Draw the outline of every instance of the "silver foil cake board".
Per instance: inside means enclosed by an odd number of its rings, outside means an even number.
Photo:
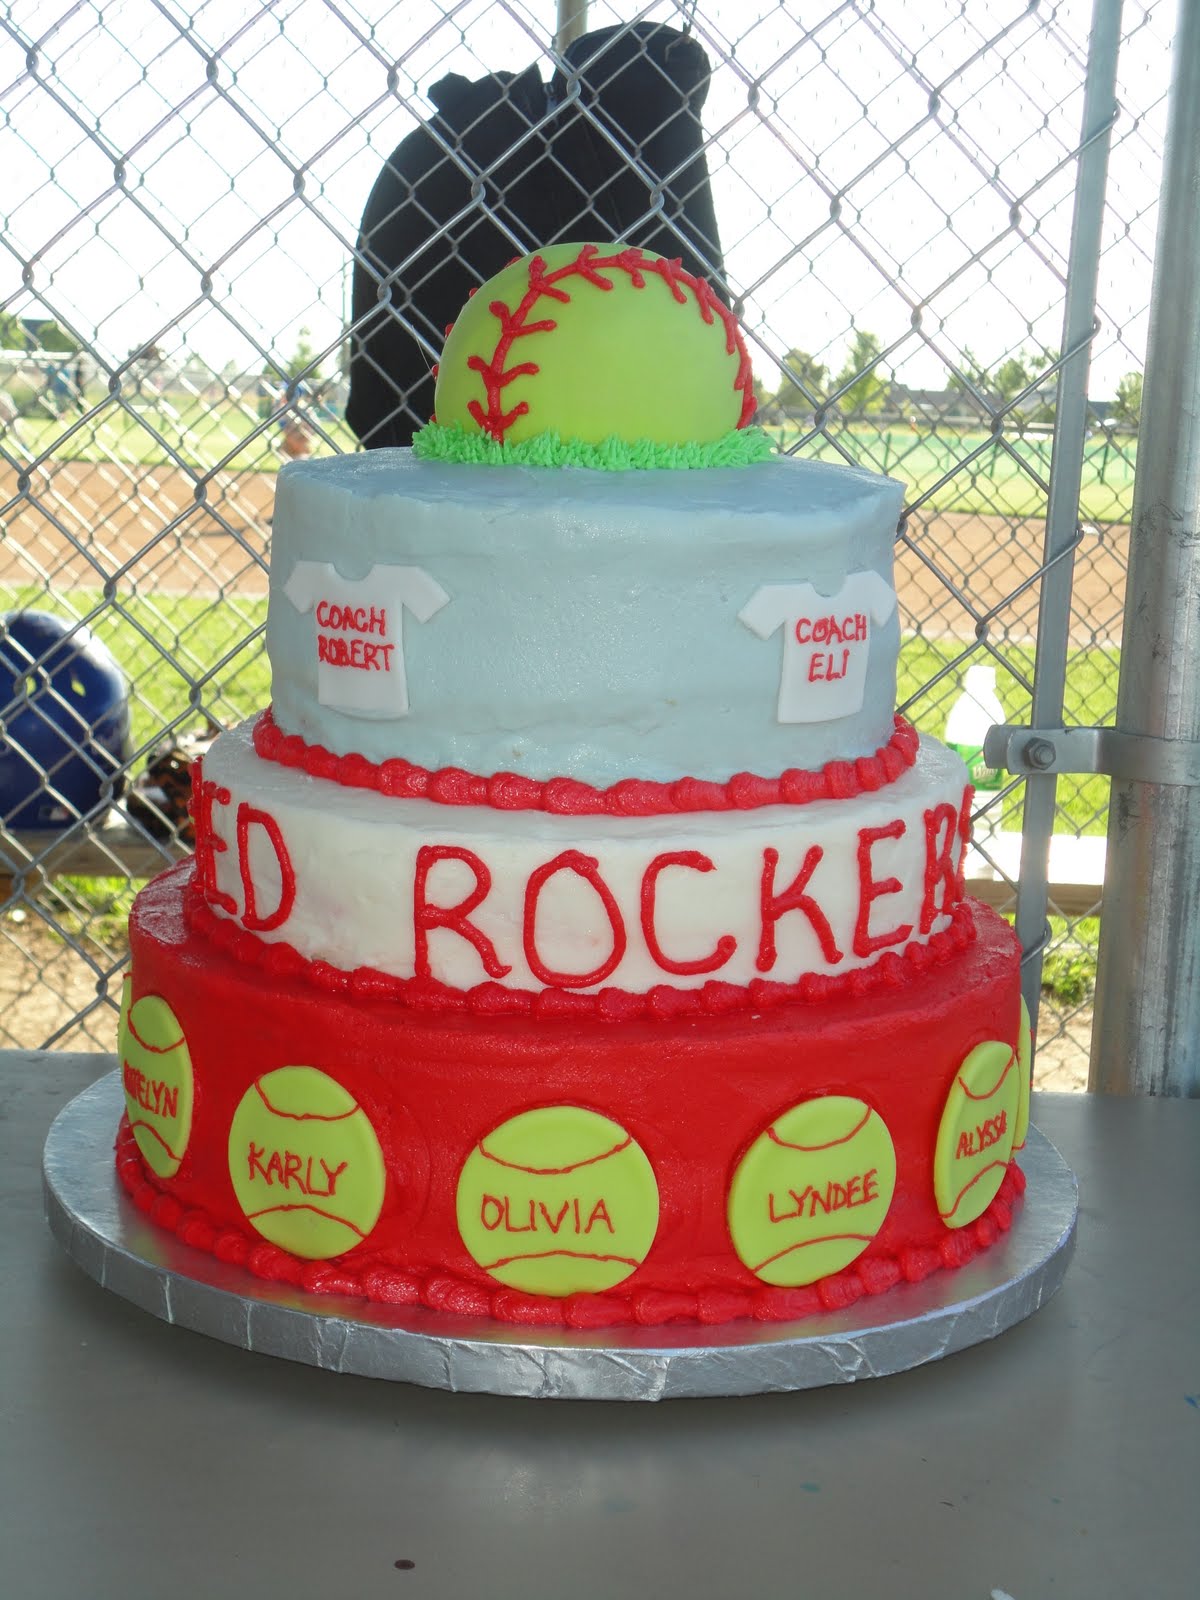
[[[1011,1231],[969,1265],[861,1301],[844,1311],[788,1324],[741,1321],[714,1327],[688,1325],[581,1332],[533,1329],[330,1296],[315,1296],[270,1283],[188,1246],[144,1217],[128,1198],[115,1172],[113,1145],[124,1101],[118,1073],[110,1073],[75,1098],[56,1118],[43,1149],[44,1195],[49,1226],[70,1257],[97,1283],[163,1320],[249,1350],[346,1373],[457,1391],[537,1398],[635,1400],[720,1397],[803,1390],[899,1373],[991,1339],[1037,1311],[1059,1289],[1073,1253],[1078,1206],[1076,1179],[1056,1149],[1033,1127],[1020,1160],[1029,1182]]]

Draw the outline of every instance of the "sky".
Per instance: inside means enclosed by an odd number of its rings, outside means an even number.
[[[0,310],[61,320],[106,362],[153,341],[178,362],[191,353],[250,372],[290,357],[305,327],[318,351],[336,351],[349,299],[348,260],[364,203],[386,154],[429,110],[428,87],[451,70],[471,77],[539,62],[547,78],[557,6],[532,0],[356,0],[0,0]],[[589,27],[643,18],[691,26],[714,65],[703,125],[729,281],[744,300],[757,373],[774,388],[773,358],[798,346],[838,371],[856,327],[878,335],[901,381],[936,388],[968,349],[987,366],[1022,348],[1058,348],[1091,3],[1086,0],[842,0],[700,0],[696,3],[590,0]],[[1143,361],[1174,0],[1125,0],[1122,54],[1090,393],[1102,398]]]

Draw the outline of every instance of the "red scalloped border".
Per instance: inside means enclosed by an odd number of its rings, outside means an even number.
[[[358,754],[338,755],[297,735],[281,731],[269,706],[256,718],[251,739],[258,757],[346,787],[367,789],[397,798],[430,800],[445,805],[468,805],[503,810],[536,810],[554,814],[641,817],[677,813],[743,811],[774,805],[801,805],[823,800],[847,800],[887,787],[915,764],[920,735],[904,717],[895,715],[893,735],[873,755],[829,763],[815,771],[789,769],[773,779],[740,772],[722,784],[686,777],[669,782],[628,778],[603,789],[564,776],[540,781],[506,771],[485,778],[458,768],[427,769],[396,757],[377,764]]]
[[[189,1208],[154,1184],[147,1173],[127,1118],[123,1115],[115,1144],[117,1174],[134,1206],[189,1245],[245,1269],[264,1281],[288,1284],[309,1293],[340,1295],[388,1304],[420,1304],[434,1310],[525,1325],[589,1330],[625,1325],[658,1326],[673,1322],[724,1323],[746,1318],[767,1322],[791,1321],[848,1308],[865,1295],[879,1294],[901,1282],[918,1283],[938,1270],[962,1267],[1011,1228],[1016,1204],[1026,1189],[1026,1177],[1015,1160],[1010,1162],[994,1201],[974,1223],[946,1233],[939,1246],[910,1247],[895,1257],[868,1257],[810,1286],[792,1289],[670,1291],[653,1289],[623,1295],[573,1295],[560,1300],[480,1286],[445,1272],[420,1273],[378,1265],[359,1274],[346,1263],[303,1260],[235,1228],[220,1227],[200,1208]]]
[[[184,916],[189,929],[232,956],[239,964],[254,966],[273,977],[301,979],[321,991],[360,1000],[387,1000],[416,1010],[465,1012],[482,1016],[519,1015],[542,1019],[590,1017],[616,1022],[640,1019],[668,1021],[683,1017],[759,1012],[782,1005],[851,998],[906,986],[968,946],[977,935],[969,901],[960,901],[952,911],[950,924],[923,943],[911,943],[901,952],[887,951],[872,965],[837,974],[805,974],[793,984],[758,978],[745,986],[712,981],[688,990],[660,984],[642,993],[609,986],[591,994],[558,988],[518,989],[487,981],[468,989],[456,989],[433,979],[404,978],[368,967],[346,970],[305,956],[288,943],[262,941],[229,918],[218,916],[204,900],[193,878],[184,893]]]

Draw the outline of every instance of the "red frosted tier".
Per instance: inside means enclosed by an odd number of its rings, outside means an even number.
[[[414,1010],[383,1000],[351,999],[244,965],[188,927],[182,910],[190,865],[166,873],[138,896],[131,921],[133,997],[159,996],[170,1006],[186,1040],[195,1084],[190,1134],[176,1174],[164,1179],[147,1170],[125,1126],[117,1153],[122,1177],[140,1205],[184,1238],[269,1277],[321,1290],[519,1321],[576,1326],[676,1320],[789,1319],[963,1263],[1007,1227],[1024,1180],[1013,1163],[989,1208],[970,1225],[951,1230],[941,1221],[934,1193],[934,1147],[948,1096],[967,1054],[988,1040],[1017,1046],[1020,1002],[1017,942],[1006,922],[981,905],[971,905],[978,936],[900,986],[766,1011],[660,1020],[544,1019]],[[584,1107],[625,1128],[648,1158],[659,1190],[659,1224],[644,1261],[612,1291],[556,1299],[505,1288],[475,1262],[461,1239],[455,1212],[458,1177],[472,1151],[499,1125],[533,1108]],[[896,1158],[895,1196],[873,1241],[853,1265],[806,1288],[772,1288],[738,1260],[727,1222],[731,1178],[740,1160],[771,1124],[800,1103],[820,1096],[852,1096],[879,1114],[891,1136]],[[258,1237],[239,1205],[229,1168],[230,1127],[244,1096],[266,1072],[302,1063],[333,1077],[365,1112],[382,1148],[386,1171],[382,1208],[362,1243],[334,1260],[302,1261]]]

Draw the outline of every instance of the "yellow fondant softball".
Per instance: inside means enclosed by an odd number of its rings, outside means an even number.
[[[658,1228],[659,1204],[657,1181],[644,1151],[623,1127],[599,1113],[573,1105],[558,1105],[521,1112],[484,1136],[466,1158],[458,1180],[456,1204],[459,1233],[471,1257],[499,1283],[531,1293],[556,1296],[607,1290],[627,1278],[647,1256]]]
[[[934,1188],[939,1214],[948,1227],[960,1227],[979,1218],[998,1192],[1012,1151],[1020,1098],[1020,1071],[1016,1051],[1007,1044],[989,1040],[969,1052],[951,1085],[939,1128],[934,1155]]]
[[[798,1104],[770,1125],[750,1146],[734,1174],[728,1197],[728,1225],[741,1262],[767,1284],[791,1287],[806,1285],[846,1267],[864,1251],[881,1228],[891,1203],[897,1173],[893,1141],[880,1115],[859,1099],[843,1096],[827,1096]]]
[[[1013,1145],[1014,1151],[1024,1148],[1029,1128],[1031,1089],[1032,1052],[1031,1021],[1025,1002],[1022,997],[1020,1004],[1020,1019],[1017,1052],[1018,1057],[1020,1094]]]
[[[144,995],[131,1004],[131,977],[125,977],[117,1041],[129,1123],[143,1158],[154,1173],[166,1179],[177,1174],[190,1137],[193,1106],[193,1071],[189,1052],[182,1030],[169,1004],[157,995]]]
[[[663,444],[713,442],[740,425],[750,378],[744,347],[732,321],[702,282],[669,267],[660,257],[619,245],[555,245],[515,261],[478,289],[452,326],[439,364],[435,395],[436,422],[484,432],[503,442],[517,443],[549,430],[597,445],[612,436],[628,441],[646,439]]]
[[[260,1077],[245,1094],[231,1122],[228,1147],[230,1173],[236,1196],[248,1221],[267,1240],[296,1255],[311,1259],[325,1259],[347,1253],[367,1238],[379,1217],[385,1193],[385,1165],[380,1145],[367,1114],[344,1087],[315,1067],[295,1065],[279,1068]]]

